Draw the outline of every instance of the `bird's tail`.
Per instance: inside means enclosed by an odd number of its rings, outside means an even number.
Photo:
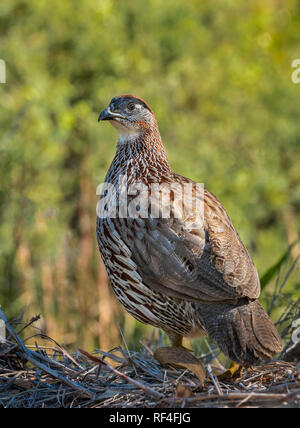
[[[222,352],[226,355],[233,361],[241,365],[249,366],[254,365],[261,361],[265,361],[271,358],[282,350],[282,343],[278,332],[274,325],[262,306],[258,301],[249,302],[244,299],[237,305],[232,305],[224,303],[206,305],[202,304],[199,308],[200,313],[209,335],[212,339],[216,341]]]

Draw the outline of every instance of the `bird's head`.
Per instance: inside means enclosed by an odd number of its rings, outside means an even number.
[[[157,123],[154,115],[151,109],[147,103],[139,97],[127,94],[113,97],[108,107],[99,115],[98,121],[107,120],[118,130],[120,138],[119,142],[125,142],[138,139],[137,138],[141,135],[157,129]]]

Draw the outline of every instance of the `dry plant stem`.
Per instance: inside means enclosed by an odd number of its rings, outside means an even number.
[[[138,388],[141,389],[147,394],[151,395],[156,398],[163,398],[163,394],[160,393],[156,391],[150,387],[135,380],[126,375],[108,364],[108,363],[101,360],[96,357],[93,356],[85,351],[81,350],[79,351],[88,358],[89,358],[96,362],[98,359],[98,363],[104,365],[118,376],[124,379]]]
[[[0,408],[62,407],[95,408],[112,407],[116,408],[135,407],[141,408],[176,407],[220,408],[295,407],[300,408],[300,363],[274,361],[264,365],[245,369],[242,377],[237,380],[219,381],[213,372],[211,353],[206,354],[202,353],[199,357],[207,369],[208,377],[203,388],[200,388],[195,376],[189,370],[175,369],[164,369],[153,356],[153,350],[164,343],[154,337],[147,343],[147,347],[133,352],[129,347],[130,359],[128,359],[128,350],[119,346],[108,352],[98,350],[92,355],[84,351],[71,354],[65,351],[53,339],[42,335],[43,340],[48,340],[53,347],[42,347],[36,342],[35,349],[25,346],[31,335],[27,333],[35,326],[26,326],[26,339],[21,340],[15,329],[20,330],[20,322],[8,323],[2,310],[0,316],[6,323],[10,340],[0,344]],[[114,361],[118,366],[107,364],[107,359]],[[216,348],[214,354],[219,353]]]
[[[24,344],[9,324],[3,311],[0,308],[0,316],[4,322],[8,331],[22,349],[25,354],[27,359],[35,366],[39,368],[54,377],[71,386],[75,389],[91,398],[93,397],[93,393],[92,393],[78,384],[65,377],[48,367],[44,364],[40,362],[37,358],[42,358],[39,354],[29,350]]]

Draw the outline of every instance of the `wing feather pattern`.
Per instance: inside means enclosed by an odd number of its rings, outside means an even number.
[[[247,250],[241,241],[222,205],[214,195],[204,190],[204,219],[198,218],[192,203],[185,207],[183,219],[173,218],[168,218],[127,219],[127,227],[134,233],[129,240],[133,259],[137,266],[137,271],[143,279],[144,283],[155,290],[175,298],[212,303],[236,300],[245,297],[252,299],[258,298],[260,293],[260,283],[256,269]],[[187,180],[182,177],[176,175],[177,180]]]

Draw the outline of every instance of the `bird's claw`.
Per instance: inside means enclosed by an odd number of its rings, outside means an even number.
[[[239,365],[239,364],[232,362],[230,368],[226,371],[220,375],[217,376],[219,381],[221,381],[239,378],[241,377],[244,369],[243,366]]]

